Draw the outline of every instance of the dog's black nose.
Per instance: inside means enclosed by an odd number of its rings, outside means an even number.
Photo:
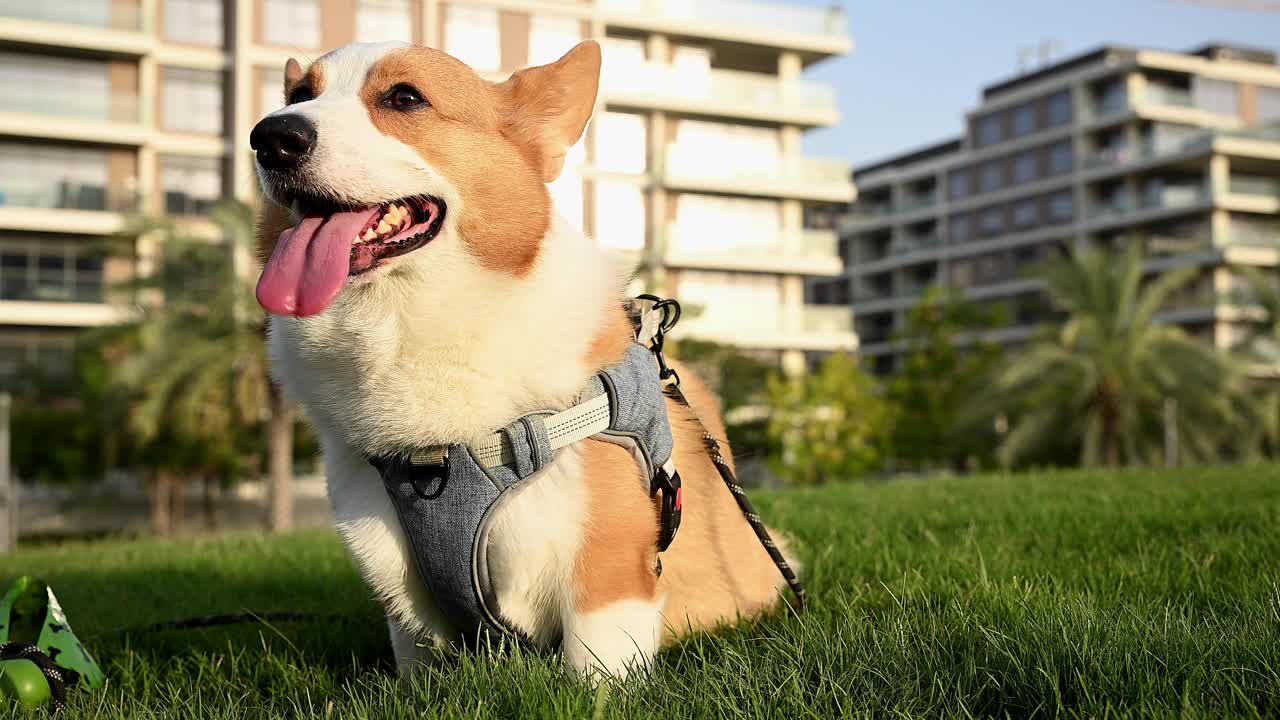
[[[288,114],[265,118],[257,124],[250,134],[250,147],[256,151],[257,161],[265,168],[272,170],[288,170],[297,168],[309,155],[315,144],[317,134],[314,125],[304,117],[294,114]]]

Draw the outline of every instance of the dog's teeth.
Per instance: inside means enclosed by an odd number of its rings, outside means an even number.
[[[368,228],[361,237],[361,239],[367,241],[375,238],[377,234],[373,228]]]
[[[376,229],[378,235],[389,233],[393,229],[391,225],[390,226],[384,218],[379,223]]]

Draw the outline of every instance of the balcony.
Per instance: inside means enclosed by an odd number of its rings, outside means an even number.
[[[752,0],[601,0],[600,7],[604,12],[606,23],[684,34],[696,34],[714,38],[785,47],[793,47],[822,56],[849,52],[851,45],[846,17],[840,9],[796,6],[779,2],[760,2]]]
[[[667,227],[664,262],[668,265],[689,268],[733,270],[748,272],[834,276],[842,274],[843,266],[837,252],[837,238],[834,231],[806,229],[795,233],[782,233],[752,237],[737,235],[725,236],[679,226],[674,223]]]
[[[839,119],[834,88],[825,84],[801,80],[787,83],[772,75],[717,69],[701,72],[684,71],[661,63],[606,66],[601,80],[606,101],[622,105],[662,109],[670,111],[785,122],[809,126],[835,125]]]
[[[1143,97],[1146,104],[1180,107],[1194,107],[1190,89],[1150,83],[1146,87]]]
[[[889,255],[902,255],[931,250],[941,246],[941,238],[936,235],[919,235],[915,236],[905,236],[893,242],[889,248]]]
[[[903,199],[899,206],[899,210],[902,214],[906,214],[935,207],[938,201],[938,197],[935,192],[913,195],[909,195]]]
[[[0,39],[31,45],[50,47],[72,47],[96,51],[129,55],[143,55],[153,46],[153,40],[142,33],[144,26],[143,17],[137,0],[0,0]]]
[[[842,161],[800,156],[778,157],[775,162],[753,165],[713,162],[696,148],[685,149],[673,144],[668,147],[665,157],[664,182],[670,187],[683,190],[769,197],[792,198],[836,203],[851,202],[856,194],[851,178],[848,164]]]
[[[857,342],[853,329],[853,313],[848,305],[793,305],[770,303],[767,307],[727,309],[715,304],[704,313],[686,318],[681,324],[682,330],[687,336],[718,343],[754,349],[786,350],[790,349],[834,351],[855,349]],[[689,297],[688,302],[692,305],[698,305],[697,297]]]
[[[33,2],[29,0],[0,0],[0,16],[51,23],[80,25],[97,28],[133,31],[140,31],[142,26],[139,8],[136,3],[126,3],[115,0],[76,0],[69,2],[55,0],[48,2]]]
[[[24,87],[0,86],[0,93],[5,99],[0,108],[0,133],[54,139],[68,139],[108,143],[137,145],[145,142],[148,134],[140,124],[140,104],[138,96],[116,94],[95,97],[56,87]]]
[[[137,199],[132,193],[112,190],[101,185],[77,183],[66,181],[54,182],[13,178],[0,178],[0,228],[47,232],[82,233],[105,235],[120,231],[125,223],[120,213],[137,209]]]

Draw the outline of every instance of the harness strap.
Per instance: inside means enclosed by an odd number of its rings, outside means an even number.
[[[562,411],[542,418],[552,452],[609,429],[611,420],[610,411],[610,401],[607,393],[603,393]],[[517,459],[509,437],[500,431],[492,434],[482,441],[470,447],[473,455],[479,464],[486,468],[517,464]],[[446,462],[448,446],[433,446],[416,450],[409,459],[411,465],[442,465]]]

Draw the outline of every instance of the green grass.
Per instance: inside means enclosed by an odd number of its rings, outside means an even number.
[[[711,636],[698,636],[662,654],[651,677],[594,690],[566,676],[552,659],[527,655],[467,656],[419,678],[411,688],[396,682],[381,617],[334,536],[319,531],[275,538],[245,536],[66,545],[29,549],[0,561],[0,574],[36,573],[50,580],[76,628],[108,669],[109,686],[96,694],[75,693],[72,717],[116,718],[385,717],[765,717],[769,718],[1031,716],[1280,716],[1280,466],[1162,472],[1058,473],[828,488],[759,495],[767,520],[793,535],[805,564],[814,607],[801,617],[780,615]],[[179,617],[244,609],[337,612],[353,620],[333,627],[314,623],[120,635],[119,628]]]

